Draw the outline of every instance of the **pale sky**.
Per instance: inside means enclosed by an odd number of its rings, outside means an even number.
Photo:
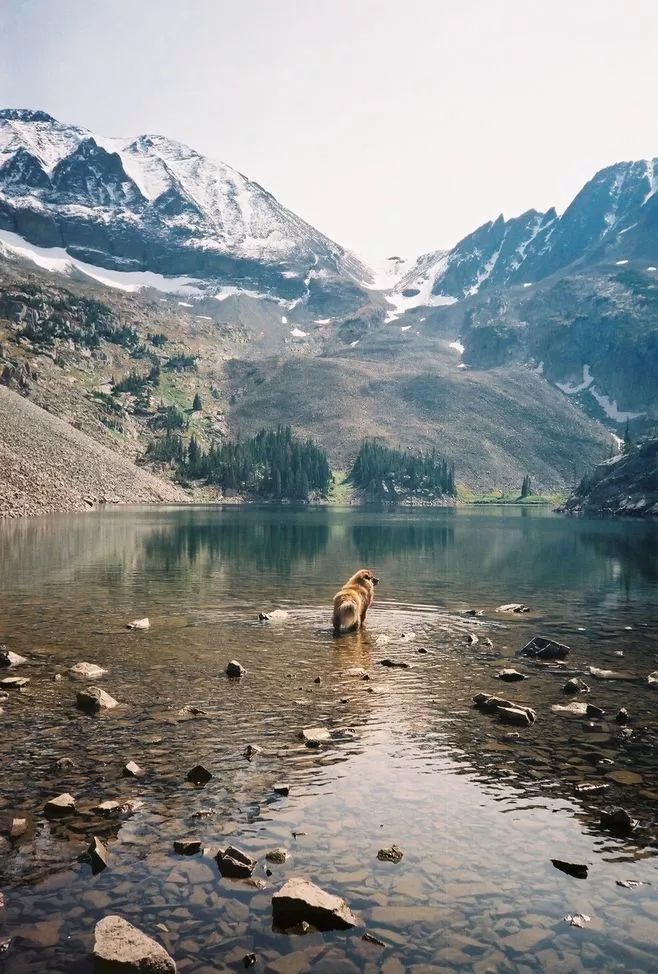
[[[311,0],[0,0],[0,105],[44,109],[56,117],[113,137],[161,132],[233,166],[271,191],[279,200],[328,235],[368,259],[410,255],[449,246],[498,212],[510,217],[530,208],[564,207],[595,170],[616,161],[658,155],[658,3],[651,0]]]

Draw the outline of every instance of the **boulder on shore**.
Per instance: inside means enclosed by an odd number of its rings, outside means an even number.
[[[342,898],[326,892],[311,882],[300,878],[292,878],[279,890],[273,895],[272,902],[274,924],[283,930],[305,922],[311,924],[319,930],[348,929],[359,925],[360,921],[352,912]]]
[[[104,918],[96,924],[93,953],[95,964],[95,971],[99,974],[162,974],[176,974],[177,968],[175,962],[162,946],[120,916],[111,915]]]

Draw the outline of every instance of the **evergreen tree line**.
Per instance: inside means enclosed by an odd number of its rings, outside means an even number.
[[[251,438],[213,444],[206,452],[193,435],[186,446],[182,438],[169,430],[165,436],[151,444],[146,452],[149,459],[172,463],[179,479],[201,480],[225,490],[235,490],[263,498],[280,499],[307,499],[311,491],[326,495],[331,481],[331,472],[326,454],[312,440],[302,441],[293,436],[291,428],[279,426],[276,430],[263,430]]]
[[[391,449],[371,440],[365,440],[360,449],[349,475],[353,484],[374,499],[392,501],[411,494],[430,497],[441,495],[453,496],[456,492],[455,485],[455,465],[434,450],[430,453],[416,453]]]

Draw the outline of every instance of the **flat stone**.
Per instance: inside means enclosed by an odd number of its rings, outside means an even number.
[[[564,660],[570,651],[569,647],[547,637],[536,635],[520,650],[520,655],[540,660]]]
[[[190,837],[176,840],[173,843],[175,852],[182,855],[194,855],[200,853],[203,848],[203,844],[201,840]]]
[[[3,645],[0,648],[0,667],[4,667],[17,666],[25,664],[29,661],[25,658],[9,650],[7,646]]]
[[[109,857],[107,848],[105,846],[97,836],[94,836],[87,850],[88,855],[91,863],[93,875],[95,875],[102,871],[107,867]]]
[[[616,680],[621,681],[634,682],[639,679],[636,675],[626,671],[617,671],[590,666],[588,666],[588,674],[596,679],[603,680]]]
[[[283,796],[288,796],[290,792],[290,785],[282,783],[278,783],[273,785],[273,791],[277,794]]]
[[[146,630],[150,629],[150,622],[147,616],[144,618],[135,620],[127,624],[127,628],[131,630]]]
[[[528,727],[535,723],[536,717],[535,711],[530,708],[514,706],[516,707],[498,707],[497,714],[502,722],[516,726]]]
[[[302,730],[301,735],[302,739],[307,743],[319,743],[331,740],[331,735],[328,729],[323,727],[310,727]]]
[[[13,818],[10,828],[10,837],[15,839],[24,835],[27,830],[27,819],[23,818]]]
[[[574,701],[572,703],[561,705],[563,704],[556,704],[551,706],[551,710],[556,713],[566,716],[579,717],[583,717],[587,715],[587,709],[588,705],[584,702]]]
[[[229,678],[238,679],[244,676],[247,671],[237,660],[231,660],[227,665],[226,670],[226,674]]]
[[[120,916],[111,915],[104,918],[96,924],[93,953],[95,962],[95,970],[101,974],[153,974],[176,974],[177,968],[175,962],[162,946]]]
[[[97,679],[103,676],[107,673],[107,669],[95,664],[87,662],[79,662],[69,669],[69,676],[74,679],[89,680]]]
[[[277,609],[269,612],[260,612],[258,617],[259,621],[268,622],[281,622],[285,621],[289,618],[289,614],[286,610]]]
[[[187,780],[197,785],[204,785],[212,779],[213,775],[206,768],[199,764],[190,769],[187,774]]]
[[[78,708],[86,712],[94,713],[104,709],[112,709],[118,706],[118,702],[101,688],[95,686],[91,686],[77,692],[76,699],[76,703]]]
[[[137,777],[143,775],[144,773],[137,763],[133,761],[129,761],[123,768],[122,773],[124,777]]]
[[[216,857],[217,862],[222,876],[230,878],[241,878],[250,877],[258,861],[234,846],[230,846],[225,850],[220,850]]]
[[[48,819],[56,819],[75,812],[75,799],[69,793],[64,793],[56,797],[47,801],[44,807],[44,813]]]
[[[576,864],[556,859],[552,859],[551,862],[555,868],[573,877],[583,879],[588,877],[588,866],[585,864]]]
[[[615,770],[605,775],[605,778],[617,784],[625,786],[641,784],[643,780],[642,774],[627,770]]]
[[[391,847],[380,849],[377,854],[377,859],[380,861],[384,861],[398,864],[403,859],[403,852],[395,845],[391,846]]]
[[[518,682],[527,679],[527,676],[513,668],[504,668],[496,676],[496,678],[505,682]]]
[[[495,610],[496,612],[521,614],[530,612],[530,608],[522,603],[508,603],[498,606]]]
[[[29,684],[30,679],[25,677],[7,677],[0,679],[0,687],[6,690],[20,690]]]
[[[360,925],[360,921],[352,912],[342,898],[326,892],[314,884],[301,878],[292,878],[279,890],[273,896],[272,901],[274,925],[285,930],[305,921],[320,930],[346,929]]]
[[[278,847],[266,853],[266,861],[278,864],[282,864],[286,862],[288,858],[288,853],[286,849],[282,847]]]

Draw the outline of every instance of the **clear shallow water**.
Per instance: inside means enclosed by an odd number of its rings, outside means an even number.
[[[568,520],[536,510],[407,511],[208,509],[125,511],[0,524],[0,641],[34,660],[29,687],[2,704],[0,830],[16,815],[28,817],[28,833],[14,844],[0,837],[1,941],[11,939],[0,959],[1,971],[89,971],[94,922],[107,913],[119,912],[164,944],[185,972],[240,970],[245,953],[258,954],[258,970],[344,972],[655,970],[654,946],[658,938],[656,692],[645,679],[658,665],[658,530],[647,523]],[[345,897],[364,922],[355,932],[296,936],[272,930],[271,894],[291,875],[302,875]],[[537,631],[570,644],[569,664],[630,671],[636,682],[599,682],[588,676],[589,700],[607,711],[601,722],[552,713],[551,704],[568,702],[561,689],[566,678],[513,661],[517,650]],[[328,628],[331,597],[341,581],[364,563],[382,578],[365,633],[334,640]],[[77,688],[65,671],[81,659],[108,666],[102,684],[123,706],[99,718],[87,718],[73,707]],[[536,707],[538,721],[513,744],[503,740],[510,729],[471,708],[471,696],[483,689]],[[262,889],[220,877],[211,852],[230,841],[260,859],[254,875],[266,883]],[[615,803],[624,805],[641,823],[632,838],[619,839],[599,829],[598,811]],[[120,821],[101,819],[90,811],[101,799],[142,798],[143,809]],[[297,738],[300,728],[317,725],[347,730],[343,740],[312,752]],[[48,824],[41,813],[45,800],[67,790],[78,799],[78,815]],[[78,857],[95,833],[109,845],[110,866],[96,877]],[[188,834],[202,838],[208,853],[190,859],[173,853],[173,840]],[[531,677],[522,684],[505,685],[493,678],[502,665],[515,663]],[[589,878],[577,880],[553,868],[551,858],[589,864]],[[583,800],[573,792],[577,782],[609,781],[608,794]],[[204,789],[186,783],[185,772],[200,761],[215,775]],[[278,626],[257,623],[260,609],[289,608],[290,620]],[[264,853],[278,844],[288,848],[290,859],[266,874]],[[492,610],[507,601],[525,601],[534,611],[511,619]],[[398,866],[376,860],[377,850],[395,842],[405,854]],[[621,705],[629,707],[633,736],[623,736],[611,717]],[[235,657],[249,670],[243,682],[227,681],[223,669]],[[151,631],[128,633],[123,624],[148,614]],[[127,760],[136,760],[146,774],[130,781],[120,774]],[[377,664],[384,656],[407,661],[413,668],[389,670]],[[204,709],[207,717],[189,720],[177,712],[188,703]],[[592,917],[582,930],[562,918],[577,912]],[[386,943],[385,949],[360,940],[364,927]],[[467,606],[486,610],[474,621],[459,615]],[[251,762],[242,755],[249,742],[263,749]],[[279,780],[291,785],[288,798],[273,793]],[[355,667],[369,670],[367,682],[345,671]],[[647,883],[634,889],[618,887],[617,879]],[[627,785],[605,776],[632,771]],[[73,768],[57,768],[60,757],[73,758]],[[467,632],[479,634],[479,644],[468,645]]]

